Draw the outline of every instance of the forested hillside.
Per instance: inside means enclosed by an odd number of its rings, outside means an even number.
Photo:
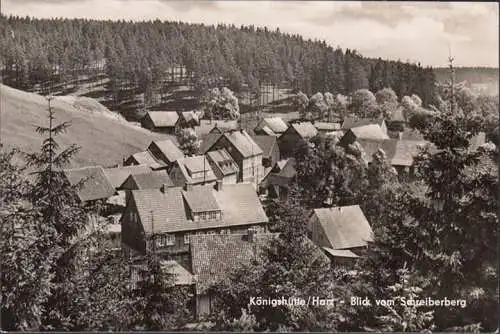
[[[262,104],[262,86],[302,90],[309,95],[319,91],[347,94],[361,88],[377,91],[386,86],[391,86],[399,97],[417,93],[426,105],[434,98],[434,71],[415,64],[364,58],[355,51],[336,49],[322,41],[305,40],[300,35],[292,35],[253,26],[241,27],[224,25],[210,26],[177,22],[148,21],[139,23],[74,19],[37,19],[1,16],[0,21],[0,44],[3,78],[5,84],[20,89],[45,93],[84,95],[93,97],[113,109],[121,109],[131,104],[140,105],[145,109],[161,105],[173,99],[171,87],[175,86],[174,93],[186,91],[196,99],[198,94],[210,87],[226,85],[242,98],[246,96],[250,104]]]
[[[455,74],[457,81],[461,82],[466,81],[469,87],[490,95],[498,95],[499,83],[499,68],[475,67],[459,67],[455,69]],[[436,68],[435,70],[437,82],[445,82],[449,77],[449,68]]]

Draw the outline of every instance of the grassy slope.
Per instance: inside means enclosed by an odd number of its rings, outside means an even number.
[[[71,121],[72,125],[67,133],[60,135],[58,141],[63,149],[73,142],[82,148],[74,160],[73,166],[96,165],[108,166],[121,162],[123,158],[131,154],[145,149],[151,140],[164,138],[168,136],[153,133],[133,125],[115,116],[105,109],[95,108],[100,106],[90,103],[79,103],[80,108],[75,107],[71,98],[59,98],[52,102],[56,116],[56,123],[63,121]],[[0,89],[0,100],[1,112],[0,119],[1,141],[7,147],[17,147],[27,152],[37,151],[43,138],[35,132],[35,126],[48,124],[47,100],[42,96],[21,91],[2,85]],[[90,105],[94,111],[88,110],[83,105]]]

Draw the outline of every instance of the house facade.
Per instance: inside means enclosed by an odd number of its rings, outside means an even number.
[[[122,232],[122,242],[125,252],[132,255],[137,254],[145,254],[147,250],[165,254],[185,265],[189,262],[189,250],[190,236],[204,234],[239,233],[252,227],[261,232],[267,231],[268,219],[252,185],[244,183],[236,184],[223,184],[220,180],[215,186],[183,187],[165,187],[161,189],[149,189],[132,191],[125,210],[121,220]]]
[[[278,142],[276,136],[264,136],[258,135],[256,136],[252,136],[252,138],[257,144],[263,152],[262,164],[264,168],[272,168],[280,159],[280,152]]]
[[[243,129],[238,131],[227,132],[219,136],[210,147],[206,148],[206,152],[223,149],[225,149],[234,160],[238,166],[238,182],[251,182],[257,188],[264,175],[264,168],[262,164],[263,153],[261,148],[255,142]]]

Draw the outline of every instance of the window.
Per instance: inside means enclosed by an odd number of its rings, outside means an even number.
[[[189,243],[189,239],[190,235],[189,234],[185,234],[184,237],[184,244],[188,245]]]
[[[167,246],[171,246],[175,245],[175,237],[176,236],[168,234],[170,235],[165,235],[165,243]]]

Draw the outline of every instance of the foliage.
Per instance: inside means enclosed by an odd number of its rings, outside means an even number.
[[[379,111],[379,115],[385,118],[390,118],[399,106],[397,94],[390,88],[384,88],[376,92],[375,96]]]
[[[293,103],[295,110],[299,112],[299,115],[300,119],[307,119],[308,117],[307,112],[307,108],[309,104],[309,99],[306,94],[302,93],[304,92],[299,91],[295,96],[293,100]]]
[[[351,103],[349,108],[352,113],[360,118],[373,118],[377,116],[377,105],[376,98],[373,93],[366,89],[361,89],[356,91],[352,94]]]
[[[206,118],[218,120],[235,119],[239,119],[240,113],[238,99],[231,90],[224,86],[222,89],[215,88],[209,91],[207,95],[204,99],[204,114]]]
[[[177,133],[177,139],[179,143],[179,147],[182,152],[187,156],[193,156],[198,154],[201,142],[198,138],[196,132],[190,128],[182,129]]]
[[[309,296],[316,296],[322,298],[333,298],[337,295],[332,278],[329,262],[325,255],[313,244],[309,241],[305,234],[307,217],[303,209],[296,205],[298,201],[295,197],[296,193],[292,191],[287,201],[276,202],[278,214],[274,218],[275,230],[280,233],[277,238],[263,247],[262,254],[256,261],[236,268],[230,277],[230,283],[220,283],[213,290],[217,298],[217,310],[214,320],[218,328],[230,319],[240,319],[243,315],[242,310],[248,310],[255,318],[257,325],[252,326],[254,330],[271,330],[306,331],[333,330],[338,322],[339,315],[334,307],[312,305],[282,305],[270,306],[249,304],[250,297],[257,297],[277,299],[293,297],[307,300]]]
[[[346,149],[338,145],[336,139],[332,137],[316,137],[309,143],[303,143],[297,146],[295,153],[297,176],[297,182],[302,192],[302,204],[309,208],[340,205],[340,206],[357,204],[357,200],[360,193],[363,192],[366,182],[366,164],[362,156],[362,152],[354,147]]]

